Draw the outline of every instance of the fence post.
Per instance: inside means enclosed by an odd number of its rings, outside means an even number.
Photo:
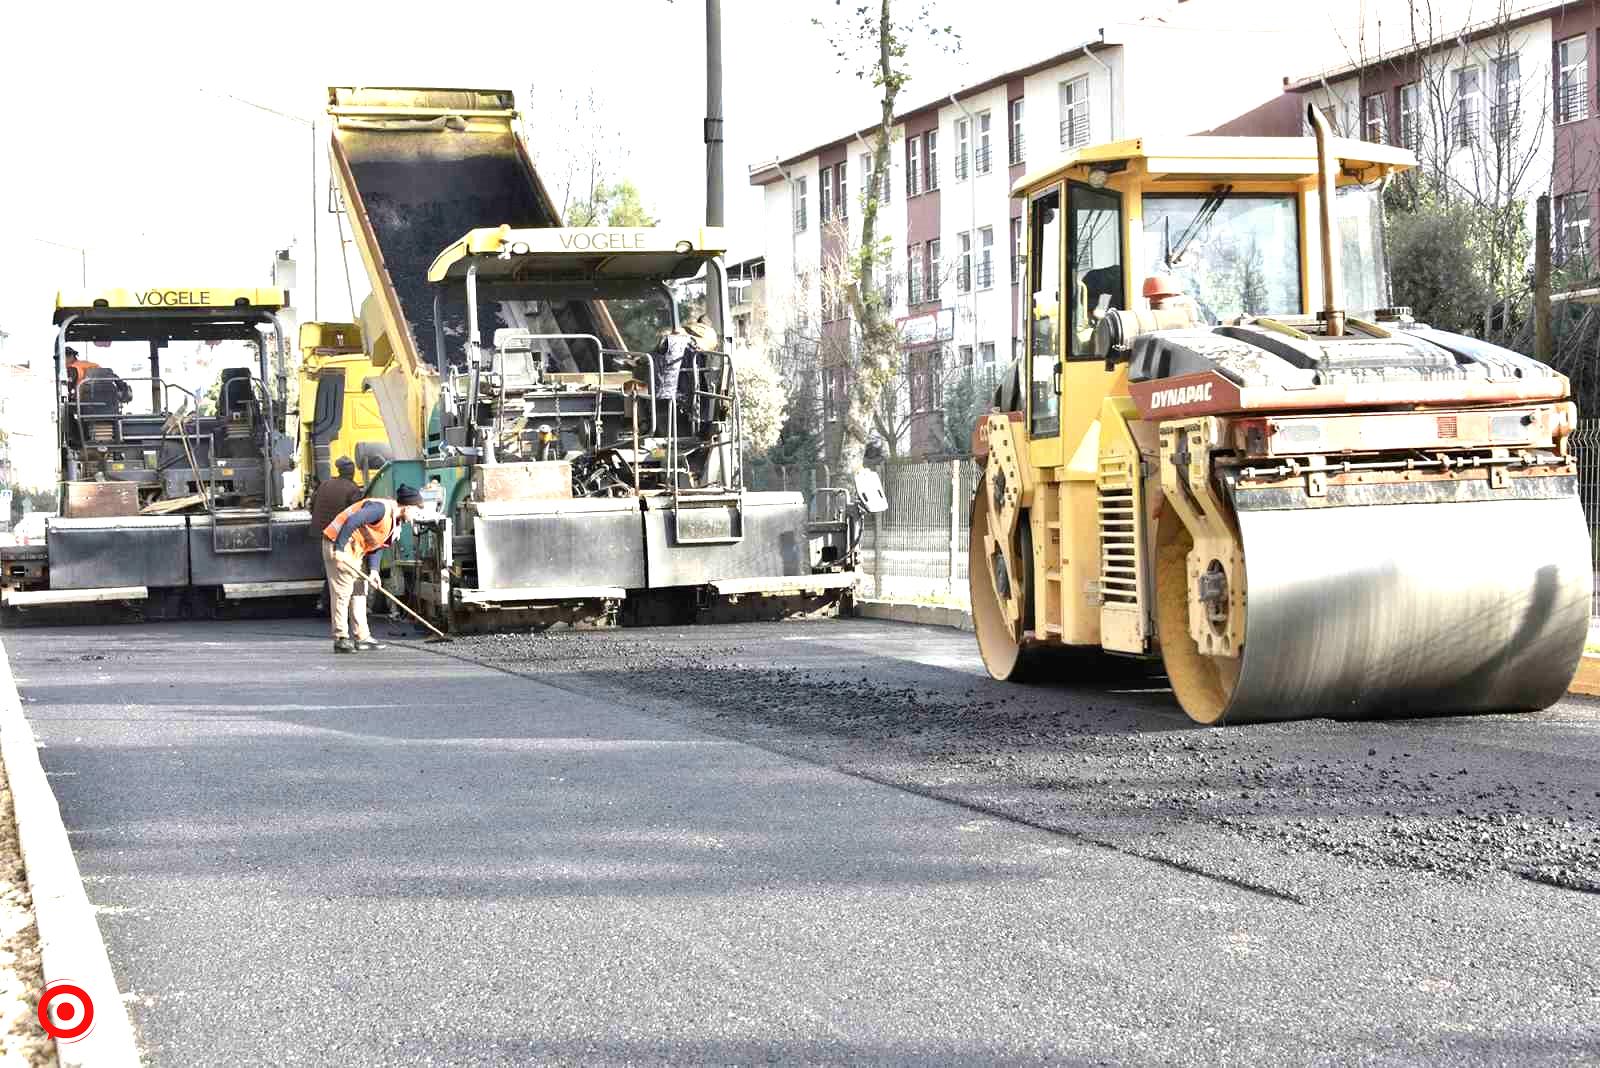
[[[873,573],[874,587],[873,598],[880,600],[884,599],[882,570],[883,550],[881,532],[881,521],[882,513],[873,513]]]
[[[947,593],[952,596],[956,594],[960,525],[960,479],[961,461],[957,459],[949,460],[950,485],[949,537],[947,577]]]

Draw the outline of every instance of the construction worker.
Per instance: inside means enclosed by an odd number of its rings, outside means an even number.
[[[313,536],[320,536],[323,529],[337,516],[351,505],[362,499],[365,491],[352,480],[357,468],[350,457],[340,457],[335,464],[336,475],[324,481],[316,488],[309,506]]]
[[[65,350],[67,380],[69,388],[74,396],[78,385],[90,370],[100,369],[101,365],[81,358],[78,350],[68,346]]]
[[[372,498],[349,505],[323,528],[322,554],[331,594],[330,613],[336,654],[384,648],[371,635],[367,624],[366,586],[379,582],[378,563],[382,550],[394,542],[401,524],[414,521],[421,509],[422,499],[419,490],[404,484],[398,486],[394,498]]]
[[[349,457],[341,457],[335,462],[336,476],[319,483],[309,503],[311,519],[308,529],[312,538],[323,537],[323,529],[348,507],[362,499],[364,492],[361,487],[354,482],[355,464]],[[319,611],[331,605],[331,586],[325,581],[323,592],[317,606]]]

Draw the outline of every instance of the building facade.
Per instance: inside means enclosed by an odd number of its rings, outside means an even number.
[[[1422,168],[1449,183],[1457,194],[1485,204],[1526,203],[1530,234],[1538,195],[1549,193],[1552,207],[1552,251],[1554,262],[1578,278],[1591,276],[1596,261],[1596,195],[1600,188],[1600,111],[1597,107],[1595,51],[1600,45],[1600,2],[1538,4],[1501,18],[1459,26],[1435,26],[1409,37],[1400,47],[1287,83],[1288,96],[1320,106],[1342,134],[1412,148]],[[1275,132],[1296,133],[1294,124]],[[1304,121],[1296,107],[1293,124]]]
[[[985,394],[1020,347],[1021,202],[1010,197],[1011,184],[1025,172],[1051,165],[1076,148],[1128,137],[1205,132],[1283,95],[1282,55],[1269,49],[1245,53],[1222,69],[1208,68],[1206,92],[1192,91],[1193,55],[1216,46],[1215,27],[1198,17],[1194,29],[1166,21],[1123,25],[1036,62],[942,94],[896,116],[887,175],[871,174],[876,127],[846,131],[828,144],[750,166],[750,180],[765,196],[765,292],[769,329],[775,345],[814,347],[822,422],[836,442],[851,368],[852,323],[840,290],[853,250],[859,246],[862,198],[879,197],[879,236],[889,242],[894,314],[901,327],[903,373],[877,421],[877,436],[889,452],[923,454],[960,450],[962,434],[945,428],[952,398]]]

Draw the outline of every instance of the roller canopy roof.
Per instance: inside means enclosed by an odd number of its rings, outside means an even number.
[[[514,228],[506,227],[474,229],[439,254],[427,273],[430,283],[462,280],[474,265],[480,282],[591,296],[619,296],[643,292],[666,280],[694,278],[708,262],[722,255],[726,246],[723,229],[670,230],[663,228]]]
[[[1312,180],[1317,174],[1317,147],[1314,137],[1197,137],[1135,138],[1073,150],[1045,168],[1026,174],[1012,184],[1012,196],[1022,196],[1060,179],[1076,169],[1118,172],[1133,170],[1151,180],[1189,181],[1211,179],[1270,182]],[[1365,183],[1417,165],[1414,153],[1404,148],[1336,137],[1329,142],[1331,154],[1340,163],[1339,184]]]

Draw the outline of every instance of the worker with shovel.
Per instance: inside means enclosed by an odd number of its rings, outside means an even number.
[[[336,654],[384,648],[373,639],[368,628],[366,598],[369,585],[378,586],[378,560],[383,550],[394,542],[401,523],[414,522],[423,507],[419,490],[403,484],[396,489],[395,498],[370,498],[348,506],[323,528],[322,554],[331,592],[330,613]]]

